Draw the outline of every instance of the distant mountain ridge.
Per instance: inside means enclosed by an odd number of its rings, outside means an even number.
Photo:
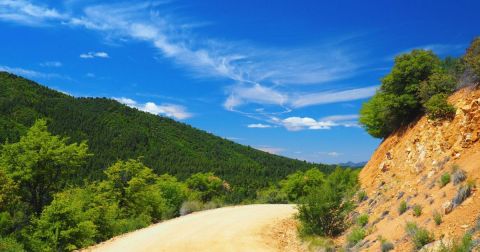
[[[13,142],[18,140],[21,134],[39,118],[48,118],[49,130],[56,134],[70,137],[71,141],[77,142],[87,140],[90,150],[94,155],[79,175],[79,179],[100,179],[103,175],[101,171],[118,159],[139,158],[158,174],[168,173],[184,179],[194,173],[212,171],[230,183],[234,191],[231,195],[233,202],[255,197],[256,190],[276,181],[297,170],[305,170],[316,167],[326,172],[333,170],[334,165],[315,164],[271,154],[221,138],[168,118],[151,114],[134,109],[108,98],[76,98],[48,88],[18,76],[0,71],[0,142],[8,141]]]
[[[338,165],[342,167],[343,167],[360,168],[365,166],[366,165],[368,161],[359,162],[355,162],[349,161],[344,163],[339,163]]]

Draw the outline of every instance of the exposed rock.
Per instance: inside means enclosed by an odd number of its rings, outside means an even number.
[[[386,162],[382,162],[379,166],[379,169],[383,172],[389,171],[388,170],[388,166]]]
[[[400,191],[397,196],[397,199],[399,199],[403,197],[405,193],[402,191]]]
[[[441,239],[443,240],[438,240],[431,243],[427,244],[420,249],[419,251],[422,252],[436,252],[443,251],[444,247],[446,246],[450,246],[450,244],[451,242],[445,239]]]
[[[444,202],[442,205],[443,212],[445,215],[450,213],[453,209],[453,205],[451,201],[447,201],[449,202]]]

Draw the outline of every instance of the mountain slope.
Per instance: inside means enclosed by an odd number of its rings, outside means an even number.
[[[169,173],[183,179],[196,172],[212,171],[230,183],[233,189],[231,202],[254,197],[257,189],[286,176],[296,170],[304,170],[315,166],[328,172],[333,166],[314,164],[270,154],[229,141],[168,118],[154,115],[131,108],[107,98],[75,98],[50,89],[23,78],[0,71],[0,141],[16,141],[19,137],[36,119],[45,117],[49,119],[49,129],[55,134],[69,136],[73,142],[87,140],[90,150],[94,155],[79,177],[97,179],[102,175],[101,171],[118,159],[139,158],[158,173]]]
[[[359,175],[362,187],[370,198],[362,203],[356,210],[360,213],[368,213],[370,222],[367,227],[371,232],[360,244],[357,248],[368,251],[379,251],[380,242],[377,237],[381,236],[395,245],[395,251],[410,251],[413,247],[413,243],[406,233],[405,228],[407,222],[413,222],[429,231],[433,232],[436,241],[442,239],[447,243],[452,239],[460,237],[467,231],[477,227],[477,221],[480,216],[480,195],[476,192],[476,188],[471,188],[471,194],[465,201],[455,203],[454,199],[459,193],[461,188],[479,182],[480,175],[480,90],[465,88],[451,95],[448,101],[456,107],[456,115],[451,121],[433,122],[424,117],[385,139]],[[452,169],[463,170],[466,174],[466,179],[456,185],[452,184],[456,176]],[[452,182],[448,183],[442,187],[440,183],[440,177],[446,173],[450,174]],[[414,216],[412,208],[418,204],[422,209],[420,217]],[[406,201],[407,209],[405,213],[401,214],[398,209],[401,201]],[[440,213],[442,220],[442,224],[436,225],[433,216],[435,212]],[[340,240],[346,239],[342,236]]]

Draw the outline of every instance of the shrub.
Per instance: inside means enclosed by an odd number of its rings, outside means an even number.
[[[406,201],[403,200],[400,204],[398,210],[399,211],[399,215],[402,215],[405,211],[406,213],[407,208],[407,204]]]
[[[359,191],[357,195],[357,199],[359,203],[362,202],[368,198],[368,197],[365,191],[361,190],[362,191]]]
[[[366,214],[362,214],[357,217],[356,222],[358,226],[363,227],[367,224],[368,224],[369,216]]]
[[[456,165],[453,167],[453,171],[452,175],[453,179],[453,184],[456,185],[460,184],[461,182],[465,181],[466,177],[466,172],[459,168],[460,167]]]
[[[467,185],[462,185],[464,186],[460,186],[455,197],[453,198],[452,203],[456,206],[460,204],[466,199],[470,196],[471,192],[471,187]]]
[[[394,249],[394,244],[384,239],[382,239],[381,242],[381,250],[382,252],[386,252],[390,251]]]
[[[348,244],[350,247],[356,245],[357,243],[365,238],[366,234],[364,229],[360,227],[354,227],[351,231],[347,236],[347,237]]]
[[[346,219],[348,215],[353,208],[353,203],[352,199],[354,190],[357,185],[357,173],[349,169],[346,170],[339,168],[328,176],[325,182],[319,187],[315,187],[311,188],[307,195],[298,206],[298,212],[297,217],[301,223],[300,232],[306,234],[314,234],[328,236],[334,236],[339,234],[344,231],[347,226]]]
[[[440,181],[440,187],[443,187],[449,183],[450,183],[451,179],[451,177],[449,173],[445,173],[441,176]]]
[[[432,233],[431,233],[427,230],[423,228],[419,228],[416,223],[411,222],[407,222],[406,228],[406,232],[410,237],[412,240],[416,248],[419,249],[423,247],[425,245],[434,241],[434,237]]]
[[[199,201],[193,200],[191,201],[187,201],[183,203],[180,209],[180,215],[182,216],[195,212],[199,211],[203,209],[203,203]]]
[[[275,186],[271,186],[266,188],[265,188],[257,192],[257,201],[258,203],[277,204],[283,204],[288,203],[288,199],[286,193]]]
[[[421,205],[416,204],[416,205],[413,206],[413,214],[415,217],[419,217],[422,213],[422,209]]]
[[[472,42],[466,52],[464,59],[466,63],[467,67],[471,69],[475,76],[474,82],[475,80],[476,82],[480,81],[480,37],[476,37]]]
[[[433,214],[433,219],[435,223],[437,226],[441,224],[442,222],[442,218],[441,214],[437,211],[436,210]]]
[[[422,104],[426,102],[432,97],[437,94],[450,94],[455,90],[456,86],[456,82],[455,78],[451,75],[444,73],[444,71],[436,71],[430,76],[429,76],[428,80],[421,82],[419,88],[419,97],[421,98]]]
[[[19,243],[13,238],[9,237],[0,237],[0,251],[5,252],[20,252],[25,251],[23,246]]]
[[[455,114],[455,108],[450,104],[447,102],[448,95],[441,93],[443,94],[436,94],[431,97],[424,105],[427,115],[430,119],[436,120],[441,119],[445,119],[452,118]]]
[[[471,252],[474,244],[472,238],[472,234],[470,233],[466,233],[462,238],[460,241],[457,239],[453,239],[451,243],[452,244],[446,245],[442,243],[440,248],[439,251],[442,252]]]

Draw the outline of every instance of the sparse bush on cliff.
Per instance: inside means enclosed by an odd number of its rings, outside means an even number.
[[[480,37],[476,37],[472,42],[467,50],[467,51],[464,58],[465,62],[466,62],[467,68],[471,69],[472,72],[474,76],[473,81],[477,83],[477,85],[480,81]]]
[[[402,215],[405,211],[406,213],[407,208],[407,204],[406,201],[402,200],[404,201],[401,201],[401,202],[398,209],[399,215]]]
[[[417,204],[413,206],[413,214],[416,218],[417,217],[421,216],[422,212],[422,206]]]
[[[365,230],[361,227],[354,227],[351,231],[347,236],[348,245],[351,247],[356,245],[357,243],[365,238],[366,234]]]
[[[434,241],[434,237],[433,234],[424,228],[418,227],[416,223],[412,222],[407,222],[406,227],[406,232],[411,239],[417,249],[421,248],[425,245]]]
[[[455,114],[455,108],[453,105],[449,104],[447,100],[448,96],[447,94],[442,93],[440,94],[436,94],[434,95],[424,104],[427,116],[431,119],[435,120],[452,118]]]
[[[449,173],[445,173],[441,176],[440,181],[440,186],[441,188],[448,184],[449,182],[450,184],[451,178],[451,177]]]
[[[441,224],[442,222],[442,215],[437,211],[436,210],[433,214],[433,219],[435,223],[437,226]]]

